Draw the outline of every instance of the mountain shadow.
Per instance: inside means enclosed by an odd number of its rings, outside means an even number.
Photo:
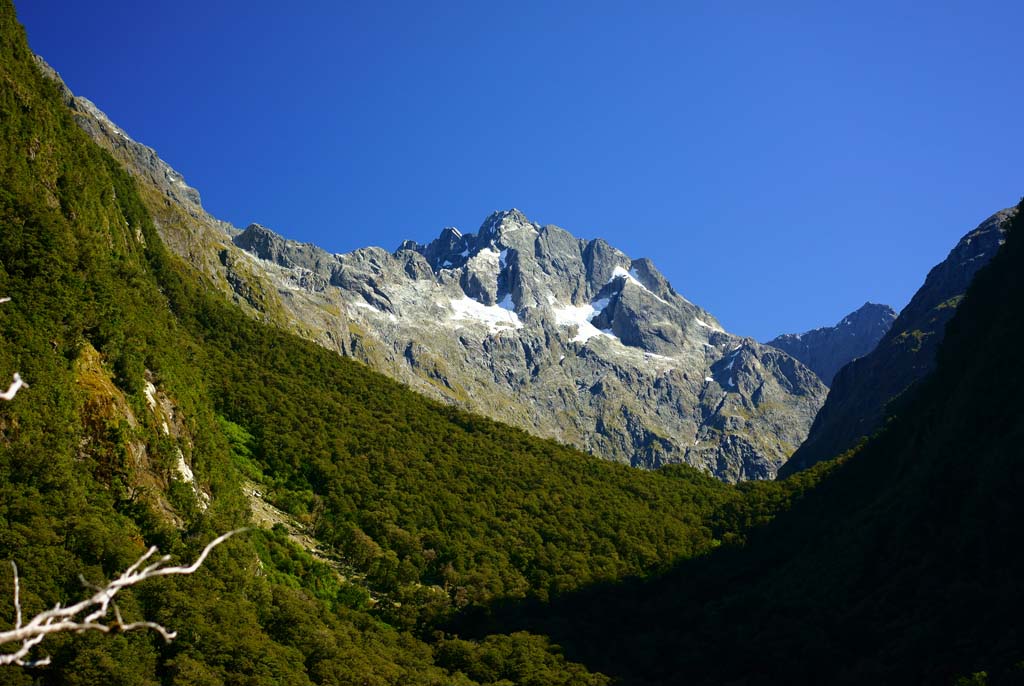
[[[859,440],[876,432],[904,401],[907,390],[926,376],[934,369],[946,326],[953,316],[975,274],[997,254],[1004,240],[1005,226],[1017,209],[1009,208],[995,213],[962,238],[943,261],[930,270],[923,284],[873,350],[841,368],[830,383],[831,389],[824,405],[816,417],[806,440],[778,472],[783,477],[852,448]]]
[[[465,636],[521,628],[551,636],[570,658],[618,679],[622,685],[709,684],[1021,683],[1024,671],[1024,638],[1019,627],[1023,600],[1024,549],[1019,523],[1024,515],[1024,403],[1019,390],[1024,380],[1024,363],[1007,348],[1024,334],[1024,241],[1020,212],[1008,225],[1006,244],[990,265],[979,272],[947,330],[933,371],[881,433],[844,456],[831,474],[773,522],[752,534],[746,546],[725,547],[704,558],[688,561],[655,580],[593,586],[550,602],[492,607],[489,615],[464,616],[458,628]]]

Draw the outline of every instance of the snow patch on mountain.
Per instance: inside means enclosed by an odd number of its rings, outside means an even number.
[[[519,329],[523,328],[523,323],[516,313],[499,305],[486,305],[470,298],[466,297],[460,299],[452,299],[449,304],[453,312],[450,321],[457,322],[469,321],[475,323],[481,323],[487,326],[490,333],[495,334],[504,330]]]
[[[357,301],[352,304],[354,307],[375,312],[373,313],[383,314],[383,312],[369,303],[362,301]]]
[[[597,336],[607,336],[619,340],[610,330],[600,330],[590,322],[608,305],[608,298],[579,306],[564,306],[554,309],[556,323],[562,327],[577,326],[577,333],[570,341],[584,343]]]
[[[715,331],[723,332],[724,330],[717,326],[714,326],[708,323],[697,317],[694,317],[694,322],[699,326]]]
[[[655,294],[639,280],[636,270],[627,270],[620,266],[616,266],[613,271],[612,277],[610,278],[608,284],[618,279],[624,279],[636,285],[648,293],[653,297],[662,303],[668,305],[669,303]]]

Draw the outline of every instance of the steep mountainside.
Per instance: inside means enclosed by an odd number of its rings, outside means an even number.
[[[770,478],[802,441],[827,392],[813,373],[781,351],[726,333],[712,316],[678,295],[648,259],[634,260],[600,240],[584,241],[555,226],[537,226],[516,210],[493,213],[475,235],[448,229],[426,246],[408,240],[393,253],[370,247],[340,256],[284,238],[255,223],[240,233],[203,213],[197,193],[149,149],[131,140],[90,103],[63,89],[64,96],[81,126],[134,174],[162,237],[174,251],[207,274],[218,287],[249,313],[362,362],[428,395],[473,410],[607,458],[644,467],[686,462],[728,481]]]
[[[962,238],[944,261],[931,270],[920,288],[873,351],[842,368],[836,376],[825,404],[816,418],[807,439],[782,470],[781,474],[789,474],[840,454],[880,428],[889,412],[889,405],[934,368],[935,358],[946,327],[974,276],[997,253],[1004,238],[1005,223],[1017,212],[1016,208],[1009,208],[996,213]]]
[[[741,547],[732,546],[682,565],[662,578],[646,582],[597,586],[545,606],[506,605],[480,621],[480,630],[526,628],[551,634],[571,658],[618,678],[622,686],[749,684],[941,684],[951,686],[1022,684],[1024,665],[1019,621],[1024,608],[1024,558],[1020,522],[1024,515],[1024,395],[1024,358],[1006,353],[1007,341],[1022,340],[1024,328],[1024,215],[1018,213],[1008,227],[1005,247],[975,279],[949,325],[930,376],[912,389],[893,422],[839,465],[815,489]]]
[[[164,239],[176,254],[182,255],[212,277],[217,275],[217,245],[238,231],[229,224],[215,219],[202,208],[199,192],[185,183],[183,177],[163,161],[154,150],[133,140],[88,99],[74,96],[51,66],[36,54],[35,60],[42,72],[57,84],[64,102],[70,109],[76,122],[96,141],[136,177],[138,191]]]
[[[180,559],[189,557],[214,535],[252,522],[243,486],[287,515],[288,526],[250,530],[217,548],[194,576],[157,579],[117,596],[126,621],[149,618],[181,632],[169,645],[152,633],[54,635],[37,648],[54,661],[43,669],[1,668],[0,682],[23,685],[373,684],[377,686],[500,686],[601,686],[609,679],[569,663],[544,637],[522,633],[473,642],[435,633],[437,619],[502,598],[548,598],[589,583],[651,573],[684,558],[706,552],[784,509],[813,479],[729,486],[683,465],[649,472],[609,463],[426,398],[350,359],[247,316],[225,298],[206,276],[166,250],[131,176],[76,125],[55,84],[40,75],[9,0],[0,0],[0,295],[11,299],[0,304],[0,380],[19,372],[30,385],[0,406],[0,559],[17,561],[26,615],[82,597],[84,587],[122,572],[150,544]],[[325,546],[318,558],[296,547],[288,534],[299,526]],[[722,509],[744,513],[734,532],[711,526]],[[14,624],[11,603],[1,612],[5,628]],[[10,594],[9,572],[0,581]]]
[[[819,328],[799,334],[783,334],[765,344],[781,349],[800,361],[817,374],[826,385],[831,385],[835,374],[848,363],[872,351],[892,325],[897,315],[891,307],[870,302],[844,317],[836,326]]]

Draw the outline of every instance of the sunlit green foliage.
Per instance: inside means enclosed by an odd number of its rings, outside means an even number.
[[[607,680],[570,663],[542,637],[519,633],[474,643],[432,634],[457,609],[521,597],[541,601],[592,583],[665,570],[675,562],[742,539],[746,528],[770,518],[804,488],[800,484],[733,489],[684,467],[648,474],[597,460],[561,446],[427,400],[351,361],[245,317],[164,248],[129,176],[78,129],[52,84],[38,73],[9,0],[0,0],[0,294],[13,299],[0,307],[0,378],[19,370],[32,386],[0,407],[0,559],[16,559],[23,573],[23,599],[27,613],[82,595],[78,574],[96,583],[125,568],[151,543],[184,558],[213,536],[245,522],[249,511],[241,479],[255,480],[268,496],[334,550],[331,564],[300,550],[281,527],[230,540],[194,576],[154,580],[124,595],[121,607],[129,617],[146,616],[181,632],[169,646],[149,634],[53,637],[41,647],[55,659],[48,669],[0,671],[0,681],[47,684],[603,684]],[[146,378],[174,402],[183,434],[167,434],[147,408]],[[213,500],[206,511],[175,471],[180,450]]]

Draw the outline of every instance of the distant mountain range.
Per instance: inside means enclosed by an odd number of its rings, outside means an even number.
[[[392,252],[374,246],[339,255],[285,238],[256,223],[240,231],[206,214],[195,191],[151,149],[133,141],[90,102],[61,87],[81,127],[125,165],[140,183],[141,194],[168,246],[198,268],[250,314],[364,362],[419,391],[610,459],[648,468],[675,463],[690,464],[727,481],[771,478],[804,438],[828,391],[813,372],[784,352],[726,332],[711,314],[682,297],[648,259],[632,259],[601,239],[583,240],[556,226],[538,226],[517,210],[494,212],[474,234],[447,227],[429,244],[406,241]]]
[[[858,309],[846,315],[836,326],[819,328],[799,334],[783,334],[765,344],[781,349],[799,360],[816,373],[826,385],[831,385],[833,378],[839,369],[851,361],[868,353],[874,348],[891,326],[897,315],[891,307],[868,302]]]
[[[393,253],[375,246],[340,255],[287,239],[256,223],[242,231],[205,213],[198,193],[153,150],[133,140],[87,99],[75,96],[39,57],[39,66],[58,84],[79,125],[132,173],[163,240],[252,316],[361,361],[427,395],[470,409],[609,459],[649,468],[675,463],[690,464],[727,481],[774,478],[791,454],[784,475],[834,456],[881,426],[889,403],[929,371],[944,326],[975,271],[993,255],[1010,210],[999,212],[962,240],[890,328],[894,313],[886,306],[867,303],[834,326],[780,336],[765,345],[727,333],[710,313],[680,296],[649,259],[632,259],[600,239],[583,240],[556,226],[539,226],[517,210],[494,212],[474,234],[448,227],[427,244],[405,240]]]

